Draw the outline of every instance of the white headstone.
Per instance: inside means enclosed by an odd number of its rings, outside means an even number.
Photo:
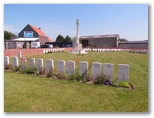
[[[108,63],[104,63],[103,66],[103,75],[107,77],[108,79],[109,77],[109,81],[112,82],[114,75],[113,77],[114,73],[114,64]]]
[[[37,58],[36,61],[36,67],[39,71],[40,72],[42,73],[43,71],[43,59],[39,58]]]
[[[43,54],[47,53],[46,52],[45,48],[44,50],[43,48]]]
[[[92,65],[92,79],[94,79],[101,75],[102,69],[102,63],[97,62],[93,62]]]
[[[129,80],[129,65],[125,64],[118,64],[118,81],[124,81],[128,82]]]
[[[75,73],[75,61],[72,61],[70,60],[66,62],[66,72],[69,76],[70,75]]]
[[[4,66],[7,67],[9,66],[9,58],[10,57],[6,56],[4,58]]]
[[[12,57],[12,67],[14,68],[18,67],[18,58],[16,57]]]
[[[63,60],[58,60],[57,63],[58,73],[63,74],[65,73],[65,61]]]
[[[27,64],[27,61],[25,57],[21,58],[20,59],[20,65],[22,69],[25,69]]]
[[[88,62],[84,61],[80,61],[79,64],[79,74],[81,75],[86,74],[87,76],[88,72]]]
[[[48,49],[46,49],[46,53],[48,53]]]
[[[29,62],[30,67],[35,67],[35,58],[31,58],[30,57]]]
[[[54,72],[54,61],[51,59],[47,59],[46,62],[46,74],[50,73],[51,74],[55,73]]]
[[[22,53],[20,52],[18,52],[18,58],[22,58]]]

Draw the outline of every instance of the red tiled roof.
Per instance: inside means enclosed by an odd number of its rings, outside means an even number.
[[[30,25],[38,34],[39,35],[47,37],[44,32],[40,29],[34,26]],[[52,41],[48,36],[48,42],[52,42]]]
[[[42,32],[42,30],[34,26],[30,25],[38,34],[46,37],[48,36],[44,35],[46,34]]]
[[[48,36],[48,42],[52,42],[52,41]]]

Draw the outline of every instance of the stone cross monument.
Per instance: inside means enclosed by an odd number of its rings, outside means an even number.
[[[82,45],[79,41],[79,21],[77,18],[76,27],[76,41],[73,47],[73,50],[70,51],[70,54],[87,54],[87,51],[86,53],[84,49],[82,49]]]

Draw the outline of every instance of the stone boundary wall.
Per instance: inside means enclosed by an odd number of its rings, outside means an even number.
[[[47,73],[52,72],[52,74],[56,74],[54,70],[54,60],[50,59],[47,59],[46,62],[46,67],[42,67],[44,66],[43,63],[44,62],[42,58],[36,58],[38,59],[32,58],[31,58],[28,60],[25,59],[27,58],[19,58],[15,56],[13,57],[12,58],[12,68],[15,68],[19,66],[19,64],[22,68],[23,69],[25,68],[27,64],[30,64],[31,67],[35,67],[40,71],[38,72],[43,73],[44,69],[45,70],[47,71],[44,73],[49,74]],[[108,78],[110,82],[112,82],[114,73],[114,64],[110,63],[103,63],[103,64],[99,62],[93,62],[91,68],[92,66],[91,73],[91,77],[93,80],[95,79],[102,74]],[[69,75],[73,74],[77,71],[75,67],[76,67],[76,62],[72,60],[69,60],[65,62],[64,60],[58,60],[56,65],[55,66],[57,69],[58,74],[65,74]],[[129,65],[127,64],[118,64],[118,74],[117,72],[118,81],[129,81]],[[88,74],[89,69],[88,68],[88,62],[84,61],[80,61],[79,64],[78,69],[79,75]],[[4,68],[5,68],[10,64],[8,55],[7,57],[6,55],[4,58]]]

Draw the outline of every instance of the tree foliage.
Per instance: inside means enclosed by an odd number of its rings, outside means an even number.
[[[56,42],[72,42],[71,36],[70,38],[68,35],[64,38],[63,36],[59,34],[56,39]]]
[[[64,37],[63,36],[59,34],[56,39],[56,42],[64,42]]]
[[[129,41],[127,39],[123,38],[119,39],[120,42],[125,41]]]
[[[4,40],[8,40],[12,38],[12,37],[16,37],[18,36],[8,31],[4,31]]]
[[[72,42],[71,36],[70,38],[68,35],[67,35],[64,40],[64,42]]]

